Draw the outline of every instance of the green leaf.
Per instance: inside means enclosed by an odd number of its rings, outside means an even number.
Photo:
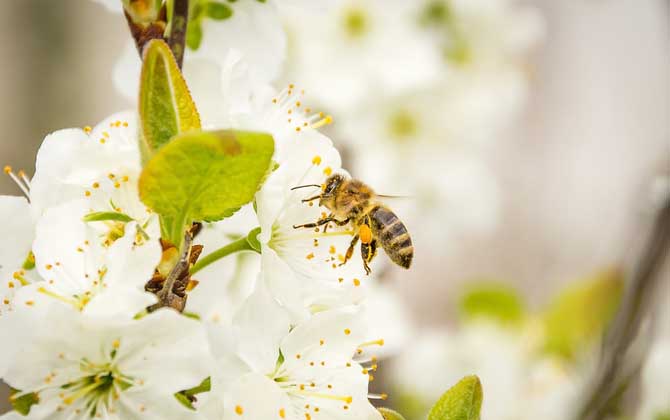
[[[405,418],[399,413],[393,410],[386,408],[381,407],[377,409],[381,414],[384,420],[405,420]]]
[[[666,411],[657,413],[654,417],[654,420],[670,420],[670,409],[669,409]]]
[[[35,268],[35,256],[33,252],[29,251],[27,256],[22,265],[22,269],[26,270],[27,271],[31,270]]]
[[[216,221],[231,215],[238,209],[252,200],[269,170],[271,160],[274,150],[274,142],[271,135],[262,133],[228,130],[220,131],[187,133],[178,136],[160,150],[146,165],[141,174],[139,181],[140,198],[150,208],[162,217],[164,237],[176,245],[180,244],[186,226],[190,226],[193,221]]]
[[[211,378],[207,377],[198,385],[197,386],[184,391],[182,391],[185,395],[192,396],[200,393],[209,392],[211,389]]]
[[[577,282],[559,295],[549,307],[543,317],[545,329],[545,340],[544,349],[547,353],[571,360],[601,336],[614,315],[620,303],[624,287],[623,277],[621,271],[609,269]]]
[[[233,15],[233,11],[230,7],[225,4],[213,1],[210,1],[205,4],[205,12],[206,16],[214,20],[224,20],[229,18]]]
[[[182,405],[191,410],[195,410],[195,408],[193,405],[193,401],[187,396],[180,392],[178,392],[174,394],[174,396]]]
[[[90,213],[84,216],[83,219],[84,222],[105,221],[112,221],[131,222],[133,219],[129,216],[123,213],[110,211],[111,212],[96,212]]]
[[[403,385],[397,385],[392,391],[392,393],[395,405],[407,418],[414,419],[424,419],[431,406],[432,401],[430,401],[418,392],[415,390]]]
[[[14,410],[19,413],[25,416],[29,414],[32,405],[39,403],[39,398],[38,394],[34,393],[30,393],[22,395],[18,397],[14,398],[20,391],[11,388],[9,400]]]
[[[483,399],[483,393],[481,383],[478,377],[474,376],[467,376],[443,394],[431,410],[428,416],[428,420],[479,420],[481,407]]]
[[[203,36],[202,23],[200,19],[194,19],[189,23],[187,27],[186,38],[186,44],[188,48],[194,51],[198,50],[201,44]]]
[[[140,147],[144,163],[177,134],[201,128],[200,118],[187,86],[168,45],[163,40],[155,39],[148,42],[144,50],[140,86],[139,111],[141,126]]]
[[[188,318],[197,320],[201,320],[201,317],[197,313],[185,311],[181,313],[183,314],[182,315]]]
[[[192,403],[196,401],[195,395],[202,393],[209,392],[211,389],[211,379],[212,378],[208,377],[195,387],[175,393],[174,395],[177,400],[183,405],[192,410],[196,410]]]
[[[260,253],[261,251],[261,245],[258,239],[258,235],[259,235],[261,231],[261,227],[257,227],[250,231],[247,236],[247,241],[252,248],[257,252]]]
[[[522,298],[513,287],[502,283],[482,283],[470,286],[460,299],[459,307],[462,318],[466,320],[479,319],[483,318],[494,321],[506,326],[519,324],[524,319],[526,312],[525,305]]]

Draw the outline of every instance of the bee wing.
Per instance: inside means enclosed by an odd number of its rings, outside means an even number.
[[[391,201],[404,200],[411,199],[414,197],[407,195],[394,195],[376,194],[376,197],[380,198],[382,201],[387,202]]]

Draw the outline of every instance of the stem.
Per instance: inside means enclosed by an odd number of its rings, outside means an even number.
[[[183,62],[189,11],[189,0],[174,0],[171,20],[170,25],[170,32],[168,38],[168,44],[173,53],[178,66],[181,70]]]
[[[245,251],[256,251],[249,243],[246,237],[241,237],[241,238],[222,247],[216,250],[202,258],[191,268],[190,273],[192,275],[203,269],[216,261],[236,252]]]
[[[638,263],[631,274],[630,286],[605,341],[599,368],[578,417],[581,420],[603,420],[610,412],[610,405],[618,399],[627,383],[641,365],[643,354],[633,354],[629,351],[639,334],[641,325],[651,309],[651,303],[660,282],[662,268],[670,247],[670,197],[667,198],[656,216],[652,230]]]
[[[155,22],[145,23],[136,23],[128,13],[124,11],[125,16],[132,36],[135,42],[137,50],[142,59],[144,45],[153,39],[164,39],[164,33],[166,24],[165,21],[160,20]]]

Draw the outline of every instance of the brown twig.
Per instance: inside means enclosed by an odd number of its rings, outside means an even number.
[[[662,268],[670,247],[670,197],[668,197],[657,214],[649,238],[645,244],[639,260],[632,272],[628,290],[614,321],[605,339],[599,367],[590,390],[577,418],[581,420],[599,420],[607,418],[612,412],[612,404],[619,399],[627,383],[639,369],[642,362],[641,358],[630,360],[630,350],[639,332],[643,321],[651,309],[651,302],[660,280]]]
[[[174,56],[178,66],[181,70],[183,62],[189,13],[189,0],[174,0],[173,7],[172,20],[170,24],[170,32],[168,38],[168,44]]]
[[[153,22],[143,23],[134,22],[132,18],[128,12],[124,11],[125,16],[132,36],[134,40],[138,52],[141,59],[144,46],[152,39],[164,39],[164,35],[166,26],[166,13],[164,5],[157,20]]]
[[[131,34],[135,42],[137,50],[141,59],[144,47],[151,39],[161,39],[166,40],[174,56],[179,68],[182,69],[185,48],[189,11],[189,0],[174,0],[173,7],[172,16],[169,28],[169,34],[166,34],[167,22],[167,12],[166,5],[162,6],[156,20],[151,22],[135,22],[132,17],[128,12],[124,12]]]

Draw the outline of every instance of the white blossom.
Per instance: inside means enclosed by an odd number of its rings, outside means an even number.
[[[30,193],[31,206],[35,216],[39,216],[46,208],[75,199],[85,199],[91,212],[108,212],[121,213],[138,222],[139,226],[146,226],[152,217],[139,199],[137,182],[141,168],[136,114],[131,112],[122,112],[108,117],[93,128],[59,130],[46,137],[38,153],[35,174],[31,182]],[[122,223],[97,224],[108,234],[113,235]],[[151,237],[157,238],[158,231],[146,230]]]
[[[262,420],[271,418],[300,419],[308,418],[349,419],[382,419],[380,415],[368,401],[368,384],[371,371],[352,359],[356,354],[363,352],[362,348],[373,343],[364,343],[365,332],[357,309],[352,307],[318,313],[308,320],[291,329],[288,316],[263,287],[259,287],[236,315],[231,333],[236,344],[234,354],[220,359],[218,373],[215,377],[213,391],[221,401],[214,399],[202,411],[209,412],[218,408],[223,410],[223,415],[210,414],[210,418],[235,418],[242,414],[246,418]]]
[[[11,310],[14,293],[21,287],[31,283],[39,278],[36,274],[33,266],[34,258],[31,253],[31,248],[34,237],[34,222],[31,217],[29,205],[26,199],[22,197],[0,196],[0,220],[6,221],[0,226],[0,234],[6,240],[0,241],[0,316]]]
[[[103,418],[112,420],[141,419],[153,419],[160,420],[189,418],[192,413],[176,400],[173,393],[198,385],[208,374],[208,346],[204,333],[199,324],[169,310],[162,310],[135,321],[116,318],[85,317],[64,307],[47,305],[37,309],[39,313],[23,311],[5,329],[22,350],[12,355],[12,365],[2,379],[19,391],[13,398],[32,393],[37,394],[39,403],[32,406],[26,419],[48,419],[53,420]],[[0,350],[4,358],[6,346]],[[26,325],[32,325],[27,332]]]
[[[301,200],[320,194],[320,189],[315,187],[310,188],[292,189],[298,186],[310,184],[321,185],[332,173],[343,173],[339,154],[327,137],[314,128],[329,122],[328,117],[317,114],[313,117],[302,102],[302,96],[292,85],[270,101],[270,109],[262,112],[256,122],[259,127],[274,135],[276,146],[275,160],[279,165],[268,178],[256,196],[256,206],[261,232],[258,237],[261,243],[262,276],[269,288],[279,301],[288,308],[296,319],[308,317],[309,313],[360,301],[364,272],[360,258],[354,258],[345,265],[341,265],[352,237],[351,227],[330,225],[330,229],[301,229],[294,226],[314,222],[327,216],[326,210],[319,207],[317,201],[305,202]]]
[[[45,300],[56,300],[77,310],[99,315],[115,315],[121,317],[131,318],[145,307],[155,302],[155,296],[144,291],[144,285],[152,275],[161,255],[160,245],[157,240],[146,241],[142,236],[142,230],[133,222],[126,225],[118,240],[109,246],[96,229],[92,228],[81,219],[88,211],[85,200],[75,200],[47,210],[37,224],[35,241],[33,247],[36,268],[42,280],[24,287],[15,297],[15,305],[39,306]]]
[[[361,102],[371,92],[399,94],[408,90],[428,85],[439,76],[440,53],[432,47],[428,33],[422,32],[411,18],[417,13],[415,2],[372,0],[359,1],[342,1],[329,13],[316,16],[293,12],[285,16],[292,41],[288,69],[290,74],[315,93],[321,105],[334,112],[342,112]]]

